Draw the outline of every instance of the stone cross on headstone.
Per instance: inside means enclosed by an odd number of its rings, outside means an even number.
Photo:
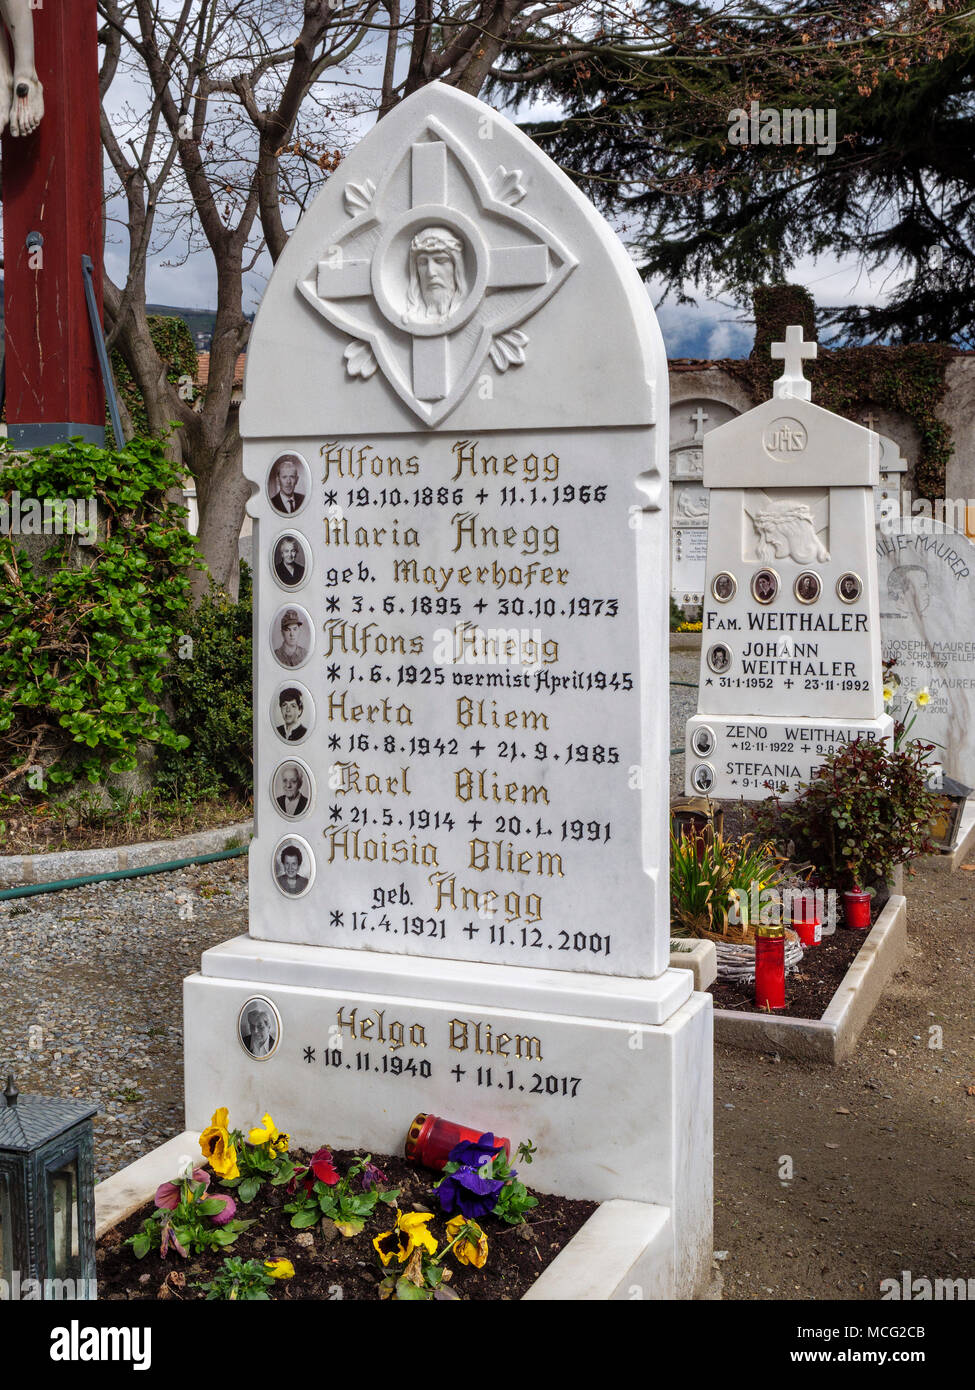
[[[695,423],[695,430],[693,438],[698,441],[702,440],[704,436],[704,422],[710,418],[700,405],[699,405],[689,418]]]
[[[862,417],[862,421],[869,429],[876,429],[878,422],[878,417],[876,417],[872,411],[868,411],[866,415]]]
[[[787,328],[785,342],[773,342],[770,351],[772,359],[785,361],[783,375],[773,382],[773,397],[798,399],[811,401],[811,384],[803,375],[802,360],[816,358],[818,351],[817,342],[803,342],[803,328],[798,325],[791,325]]]
[[[557,167],[511,123],[472,97],[435,82],[403,101],[365,138],[299,221],[275,267],[251,332],[240,426],[255,529],[255,836],[250,847],[249,934],[211,950],[186,988],[187,1124],[204,1126],[218,1101],[243,1125],[269,1108],[298,1143],[398,1152],[417,1110],[540,1144],[530,1179],[541,1190],[635,1203],[628,1227],[649,1233],[626,1278],[669,1298],[693,1292],[710,1270],[711,1004],[684,970],[671,970],[667,806],[668,377],[663,342],[643,284],[619,240]]]

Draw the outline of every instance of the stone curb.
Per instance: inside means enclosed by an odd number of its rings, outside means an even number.
[[[700,650],[702,642],[702,633],[693,632],[689,633],[671,633],[669,639],[670,651],[676,651],[688,650],[689,651]]]
[[[601,1301],[630,1299],[638,1286],[641,1298],[663,1297],[656,1289],[660,1269],[666,1267],[671,1230],[668,1209],[650,1204],[627,1201],[603,1202],[523,1296],[528,1301]],[[97,1240],[134,1213],[152,1197],[160,1184],[173,1178],[179,1158],[184,1155],[199,1157],[199,1135],[186,1130],[95,1186],[95,1234]]]
[[[100,849],[79,850],[33,855],[0,857],[0,889],[43,883],[53,883],[74,878],[152,865],[214,853],[248,843],[252,836],[254,827],[251,821],[197,833],[174,840],[164,840]]]
[[[892,894],[820,1020],[807,1020],[749,1012],[714,1009],[714,1041],[752,1050],[776,1051],[782,1055],[836,1065],[852,1055],[857,1041],[889,979],[905,958],[907,943],[906,897]]]

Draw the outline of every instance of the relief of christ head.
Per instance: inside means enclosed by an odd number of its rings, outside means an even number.
[[[404,323],[444,323],[468,293],[463,257],[464,245],[460,238],[444,226],[432,226],[420,230],[412,239],[409,251],[409,285]]]

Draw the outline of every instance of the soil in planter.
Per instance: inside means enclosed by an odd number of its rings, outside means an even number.
[[[846,973],[869,934],[866,930],[848,930],[841,926],[832,935],[824,936],[821,944],[807,949],[797,970],[786,975],[785,988],[786,1007],[776,1013],[783,1016],[814,1020],[821,1018]],[[753,981],[734,981],[716,980],[709,988],[716,1008],[746,1012],[756,1012]]]
[[[205,1292],[193,1285],[211,1280],[227,1254],[260,1261],[289,1258],[296,1269],[293,1280],[277,1282],[270,1292],[274,1301],[323,1300],[378,1300],[379,1283],[385,1274],[399,1268],[395,1260],[384,1270],[372,1245],[373,1237],[395,1225],[396,1210],[380,1202],[358,1236],[344,1238],[327,1219],[307,1233],[292,1229],[283,1205],[290,1200],[284,1187],[264,1186],[252,1203],[238,1205],[238,1216],[258,1219],[229,1248],[183,1259],[177,1254],[162,1260],[155,1250],[139,1260],[124,1242],[154,1210],[152,1201],[109,1232],[97,1243],[98,1298],[110,1300],[205,1299]],[[528,1213],[526,1225],[514,1227],[488,1216],[479,1222],[488,1238],[489,1254],[483,1269],[460,1265],[451,1252],[444,1263],[452,1272],[450,1287],[464,1300],[518,1300],[595,1210],[598,1203],[537,1194],[539,1204]],[[400,1157],[375,1157],[390,1186],[399,1187],[398,1208],[435,1212],[430,1227],[442,1248],[447,1219],[432,1189],[440,1174],[410,1164]],[[343,1175],[355,1153],[335,1151],[332,1158]],[[530,1170],[518,1163],[520,1178],[530,1178]],[[210,1178],[213,1192],[223,1191],[217,1179]],[[296,1150],[292,1156],[305,1163],[308,1156]]]

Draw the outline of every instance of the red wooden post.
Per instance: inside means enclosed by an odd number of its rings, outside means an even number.
[[[104,443],[105,396],[86,305],[81,255],[92,258],[99,315],[102,311],[103,221],[96,0],[49,0],[33,10],[36,68],[44,90],[45,113],[37,132],[17,139],[5,132],[2,143],[6,365],[6,415],[11,441],[26,448],[62,441],[78,433],[95,443]]]

